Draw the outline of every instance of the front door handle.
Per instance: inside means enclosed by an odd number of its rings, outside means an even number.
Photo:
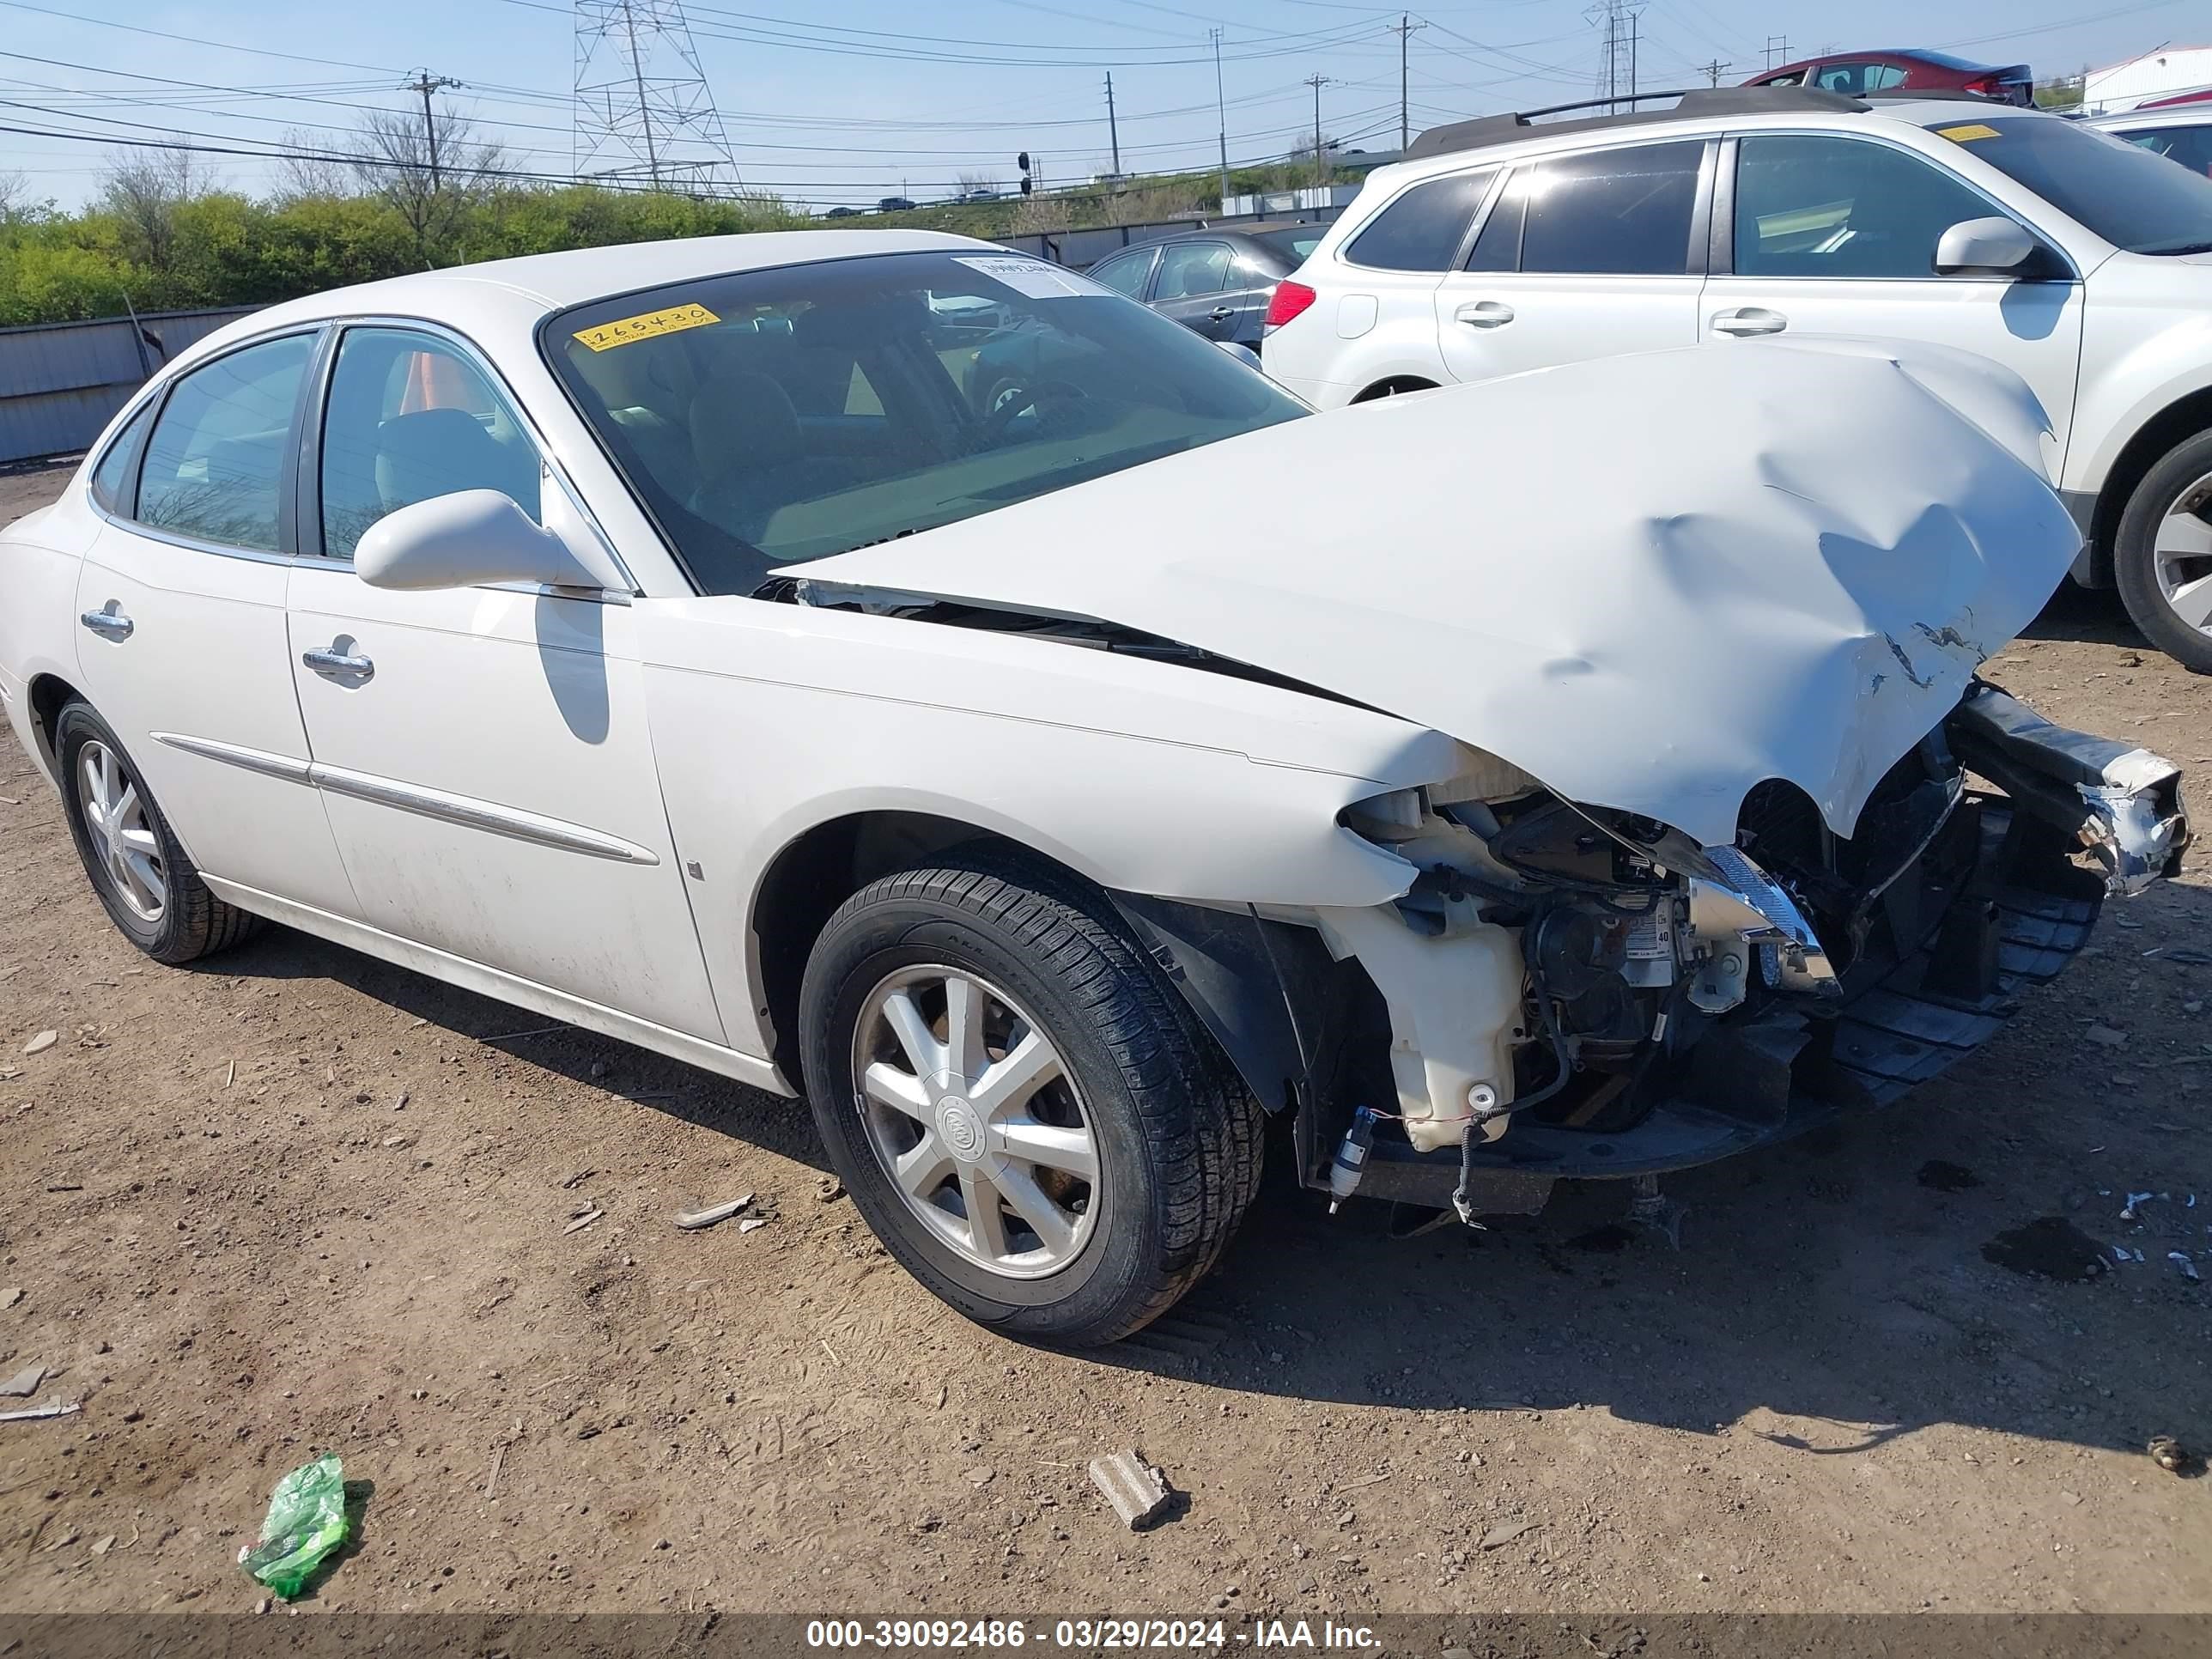
[[[1496,328],[1510,323],[1516,316],[1514,309],[1505,303],[1493,301],[1481,301],[1461,305],[1455,313],[1455,320],[1463,325],[1480,328]]]
[[[302,664],[319,674],[331,678],[364,682],[373,678],[374,670],[373,660],[364,656],[349,653],[339,649],[335,641],[331,647],[308,650],[302,653]]]
[[[131,619],[116,610],[110,609],[83,613],[80,620],[83,626],[105,638],[118,641],[129,638],[135,631],[135,624]]]
[[[1772,310],[1758,307],[1747,307],[1715,313],[1711,326],[1717,333],[1735,337],[1743,337],[1782,332],[1787,326],[1786,316]]]

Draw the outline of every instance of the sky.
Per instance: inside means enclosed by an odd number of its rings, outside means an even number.
[[[1407,43],[1411,127],[1589,97],[1601,88],[1604,29],[1589,0],[1460,0],[1408,11],[1337,0],[726,0],[681,7],[741,180],[815,210],[896,195],[936,200],[967,185],[1011,185],[1024,149],[1046,185],[1072,184],[1110,168],[1105,80],[1111,74],[1124,171],[1211,167],[1224,120],[1231,164],[1278,158],[1313,130],[1316,75],[1324,135],[1370,152],[1397,146],[1401,15],[1416,25]],[[397,0],[194,4],[149,0],[0,0],[0,125],[86,135],[71,139],[0,131],[0,171],[24,172],[33,192],[73,207],[95,193],[117,139],[186,138],[208,149],[262,152],[289,142],[337,145],[368,110],[420,111],[401,82],[418,70],[462,82],[440,97],[502,146],[508,167],[551,178],[574,170],[577,33],[568,0]],[[1824,49],[1923,45],[2050,75],[2124,59],[2162,45],[2212,42],[2201,0],[1613,0],[1638,13],[1638,83],[1646,90],[1704,83],[1714,62],[1725,85],[1778,62]],[[257,194],[274,183],[274,164],[257,153],[201,156],[226,186]],[[1212,29],[1220,30],[1219,114]],[[659,135],[682,157],[681,130]]]

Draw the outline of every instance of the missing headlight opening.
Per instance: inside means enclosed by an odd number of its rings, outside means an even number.
[[[1368,981],[1364,1023],[1340,1045],[1330,1088],[1303,1105],[1308,1181],[1461,1213],[1532,1212],[1560,1177],[1653,1178],[1886,1102],[1943,1068],[1996,1030],[2021,987],[2052,977],[2081,945],[2103,898],[2130,894],[2176,868],[2189,836],[2174,766],[2154,755],[2055,728],[2002,691],[1977,679],[1949,715],[1888,768],[1844,835],[1796,784],[1769,779],[1742,799],[1733,844],[1703,847],[1666,823],[1559,795],[1501,762],[1470,750],[1467,777],[1359,800],[1342,814],[1343,825],[1415,868],[1395,906],[1316,914],[1330,954]],[[1329,1163],[1347,1138],[1359,1142],[1351,1169]]]

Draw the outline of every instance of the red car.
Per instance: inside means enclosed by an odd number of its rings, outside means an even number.
[[[1894,50],[1833,52],[1773,69],[1743,83],[1756,86],[1804,86],[1853,96],[1872,92],[1965,91],[2024,107],[2033,107],[2033,76],[2027,64],[1999,67],[1977,64],[1933,50]]]

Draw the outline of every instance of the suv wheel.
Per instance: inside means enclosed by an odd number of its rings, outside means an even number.
[[[1054,871],[1022,860],[953,855],[944,865],[890,875],[856,894],[832,918],[811,951],[801,994],[802,1038],[811,1107],[833,1165],[872,1229],[908,1271],[963,1316],[1021,1337],[1078,1345],[1108,1342],[1134,1331],[1168,1309],[1212,1265],[1250,1200],[1261,1142],[1257,1103],[1229,1082],[1176,997],[1112,920],[1111,904]]]
[[[2128,612],[2150,641],[2195,672],[2212,674],[2212,433],[2203,433],[2177,447],[2148,472],[2125,507],[2115,539],[2115,576]]]
[[[208,890],[113,732],[88,705],[79,701],[64,706],[55,723],[55,745],[65,811],[76,845],[94,890],[119,931],[146,954],[167,964],[182,964],[240,942],[258,928],[261,920],[222,902]]]

